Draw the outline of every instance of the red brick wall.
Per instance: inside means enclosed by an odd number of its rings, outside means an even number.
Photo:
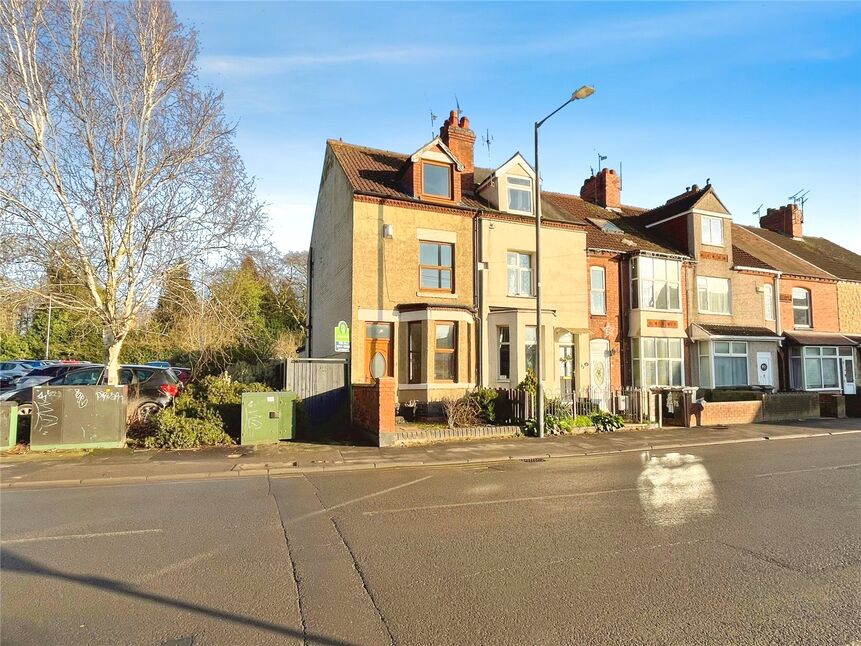
[[[622,375],[622,359],[623,355],[621,342],[623,338],[622,304],[620,298],[620,292],[622,288],[619,256],[590,254],[587,261],[589,268],[594,266],[603,267],[605,271],[605,288],[606,316],[592,315],[590,309],[589,323],[590,339],[608,339],[612,354],[611,359],[611,386],[615,389],[621,388],[623,382]],[[589,289],[591,289],[591,274],[587,269],[587,280]],[[608,324],[613,327],[608,336],[605,331],[604,327]],[[575,360],[582,362],[582,357]]]
[[[353,384],[352,410],[354,426],[376,435],[383,433],[396,431],[395,418],[395,400],[396,390],[394,378],[384,377],[371,384]]]
[[[685,216],[677,217],[662,224],[656,226],[651,229],[655,234],[666,239],[670,244],[678,250],[685,253],[691,253],[689,246],[689,239],[688,224],[691,218],[690,214]]]
[[[722,425],[745,424],[761,421],[762,417],[762,401],[737,401],[735,402],[705,402],[703,410],[698,419],[692,416],[690,425],[711,426]]]
[[[785,277],[780,279],[780,301],[782,328],[791,332],[794,328],[791,296],[793,287],[800,287],[811,291],[811,298],[812,330],[821,331],[839,331],[837,282],[828,282]]]

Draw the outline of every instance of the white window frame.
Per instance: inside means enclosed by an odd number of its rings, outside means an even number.
[[[723,340],[712,341],[713,369],[713,383],[715,388],[720,387],[745,386],[750,385],[750,374],[748,362],[748,343],[743,341]],[[719,359],[729,359],[731,363],[733,359],[744,358],[744,381],[741,383],[717,383],[718,376],[717,363]],[[722,352],[718,350],[718,344],[727,343],[728,348],[728,352]],[[738,346],[743,346],[743,352],[738,350]]]
[[[636,309],[655,311],[682,312],[681,282],[681,265],[680,261],[667,258],[661,258],[641,255],[632,259],[631,266],[631,302],[636,304]],[[661,308],[657,306],[657,295],[662,285],[666,289],[667,297],[667,308]],[[644,294],[646,285],[650,285],[655,302],[655,306],[644,306]],[[675,286],[678,300],[678,307],[671,307],[670,300],[671,286]],[[663,264],[665,279],[655,278],[655,270],[659,263]],[[644,278],[643,265],[645,261],[649,266],[651,275]],[[666,278],[673,267],[676,279]]]
[[[723,218],[705,215],[701,215],[701,230],[702,244],[712,246],[722,247],[725,246],[723,231]],[[715,233],[718,234],[716,239]]]
[[[799,287],[793,287],[791,293],[793,316],[793,324],[794,328],[808,329],[812,327],[812,291],[805,288]],[[807,324],[797,324],[795,318],[795,313],[800,310],[806,311]],[[806,295],[806,306],[797,306],[795,302],[796,300],[796,293],[801,292]]]
[[[775,321],[775,313],[774,290],[771,284],[767,283],[763,285],[763,297],[764,317],[766,321]]]
[[[590,313],[594,315],[606,315],[607,311],[606,302],[606,272],[604,267],[596,266],[590,266]],[[595,274],[600,275],[601,285],[600,289],[595,287]],[[600,299],[600,303],[596,303],[596,297]]]
[[[507,261],[507,272],[506,276],[507,284],[507,295],[517,297],[530,297],[534,296],[535,280],[533,266],[533,254],[524,252],[509,250],[506,255]],[[523,293],[521,290],[523,282],[522,277],[525,272],[529,273],[530,288],[529,293]],[[511,293],[509,275],[513,270],[516,274],[515,291]],[[528,268],[520,266],[520,260],[523,256],[529,258],[529,264]],[[512,256],[514,256],[515,263],[511,264]]]
[[[732,315],[732,292],[731,281],[726,278],[703,276],[697,276],[697,298],[698,312],[703,313],[722,315]],[[711,310],[711,293],[717,294],[722,293],[717,290],[713,290],[712,286],[719,282],[726,285],[726,299],[727,311]],[[702,289],[705,289],[706,299],[706,308],[704,308],[700,298]]]
[[[840,357],[846,355],[841,355],[839,346],[803,346],[801,353],[801,373],[803,380],[804,390],[811,391],[830,391],[842,389],[841,364]],[[819,374],[821,386],[817,387],[812,387],[808,385],[807,372],[808,361],[818,364],[819,368]],[[824,378],[824,362],[833,360],[835,364],[836,385],[832,386],[826,386]]]
[[[650,387],[681,386],[685,385],[684,350],[682,338],[652,337],[633,338],[632,347],[632,367],[635,386],[648,388]],[[655,364],[654,372],[656,379],[656,384],[645,384],[646,364]],[[662,384],[657,382],[657,377],[661,371],[658,364],[666,361],[668,379],[670,383]],[[673,383],[673,365],[678,365],[680,378],[678,383]],[[659,357],[659,344],[663,344],[665,341],[667,345],[666,357]],[[671,345],[678,347],[678,356],[672,357]],[[651,346],[654,350],[653,356],[647,356],[646,349]]]
[[[508,207],[508,212],[527,214],[533,214],[533,199],[534,191],[532,179],[528,177],[508,176],[506,180]],[[516,209],[512,207],[511,195],[512,191],[519,191],[527,193],[529,197],[529,202],[530,208],[527,210]]]

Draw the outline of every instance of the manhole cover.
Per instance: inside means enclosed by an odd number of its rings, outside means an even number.
[[[532,458],[522,459],[521,462],[528,463],[533,463],[544,462],[546,458],[537,457]]]

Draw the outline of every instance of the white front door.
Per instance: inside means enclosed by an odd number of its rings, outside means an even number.
[[[611,385],[610,372],[610,365],[609,340],[594,339],[590,341],[590,353],[591,399],[598,401],[600,406],[605,409],[607,408]]]
[[[843,394],[852,395],[856,394],[856,385],[854,359],[853,357],[841,357],[841,363],[843,378]]]
[[[762,386],[775,386],[772,374],[772,354],[769,352],[757,352],[756,357],[757,362],[758,384]]]

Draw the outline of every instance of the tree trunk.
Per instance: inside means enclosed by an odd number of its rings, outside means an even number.
[[[105,351],[105,362],[108,385],[119,385],[120,354],[125,337],[118,338],[110,332],[105,332],[103,340]]]

